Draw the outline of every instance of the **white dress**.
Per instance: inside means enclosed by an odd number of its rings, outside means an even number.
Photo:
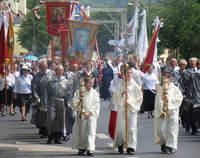
[[[179,122],[178,123],[179,108],[182,102],[183,97],[181,91],[172,83],[171,83],[168,88],[168,100],[169,98],[168,105],[168,109],[169,117],[167,118],[161,118],[160,116],[163,112],[162,107],[163,109],[163,98],[162,100],[163,88],[160,86],[159,86],[156,97],[155,110],[155,127],[154,125],[155,133],[155,139],[157,144],[164,145],[170,147],[174,149],[177,149],[178,138]]]
[[[142,105],[143,96],[140,88],[132,78],[131,80],[128,84],[128,102],[131,104],[128,108],[128,148],[132,148],[135,150],[136,150],[137,144],[137,113],[140,109],[141,103]],[[117,126],[114,144],[113,147],[114,148],[126,144],[126,140],[125,123],[125,96],[122,96],[122,93],[125,88],[125,83],[123,82],[121,82],[116,88],[113,95],[113,104],[117,105],[118,107]]]
[[[114,91],[117,86],[117,85],[121,83],[123,79],[122,79],[117,76],[118,77],[116,77],[111,81],[110,85],[109,90],[111,94],[112,96],[114,92]],[[113,111],[117,111],[117,106],[112,103],[112,101],[111,99],[109,106],[109,110]]]
[[[72,149],[84,149],[94,151],[95,149],[95,141],[97,124],[97,120],[99,116],[100,108],[100,102],[99,97],[97,91],[92,88],[90,91],[85,91],[84,94],[84,102],[83,100],[84,109],[88,112],[92,112],[92,116],[91,114],[90,118],[81,120],[79,116],[80,116],[81,108],[80,106],[77,106],[79,101],[79,91],[75,91],[77,92],[75,93],[72,101],[72,106],[77,112],[77,119],[76,124],[75,131],[72,144]]]

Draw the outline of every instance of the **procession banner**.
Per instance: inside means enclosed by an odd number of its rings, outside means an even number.
[[[153,62],[154,55],[156,43],[158,35],[160,28],[160,26],[158,26],[157,30],[155,30],[153,35],[152,36],[147,52],[146,58],[145,59],[144,64],[142,68],[142,72],[145,73],[146,73],[148,69],[148,65],[152,64]]]
[[[97,33],[98,31],[99,24],[95,23],[78,21],[72,20],[68,20],[68,33],[67,44],[68,48],[67,50],[66,57],[67,59],[83,63],[87,62],[87,63],[91,62],[95,42]]]
[[[12,68],[13,68],[13,64],[14,52],[14,32],[12,19],[11,15],[11,11],[9,9],[9,23],[7,37],[7,42],[8,56],[10,61],[11,67]]]
[[[6,43],[5,36],[4,21],[3,23],[0,30],[0,40],[1,38],[0,43],[0,75],[3,79],[4,77],[4,66],[6,61],[9,61],[8,56],[7,46]]]
[[[67,30],[68,24],[67,18],[68,19],[70,15],[70,12],[71,2],[46,2],[46,11],[47,25],[48,33],[53,36],[61,36],[61,32],[60,34],[59,30]]]
[[[135,43],[136,45],[136,36],[137,36],[136,34],[138,26],[138,14],[139,10],[138,6],[138,2],[135,2],[135,11],[133,16],[128,24],[126,32],[124,33],[122,37],[118,46],[119,47],[126,47],[125,41],[128,40],[128,45],[133,46],[134,46]]]

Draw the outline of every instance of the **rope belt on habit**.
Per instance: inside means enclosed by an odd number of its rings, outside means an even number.
[[[64,101],[64,99],[55,97],[50,97],[53,99],[57,100]]]

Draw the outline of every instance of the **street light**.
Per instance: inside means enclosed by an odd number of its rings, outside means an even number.
[[[33,41],[32,46],[31,55],[33,55],[37,54],[36,44],[35,40],[36,42],[35,28],[35,18],[34,16],[33,23]]]
[[[133,6],[134,4],[129,2],[128,5],[129,5]]]

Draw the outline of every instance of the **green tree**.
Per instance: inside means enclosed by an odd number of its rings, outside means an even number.
[[[27,0],[27,8],[29,9],[33,9],[34,7],[39,5],[40,0],[33,0],[35,1],[31,0]]]
[[[184,58],[188,59],[189,57],[194,56],[199,57],[200,55],[200,48],[199,50],[200,44],[200,33],[199,29],[200,25],[199,26],[200,16],[199,14],[200,10],[200,6],[197,2],[197,0],[158,0],[158,4],[157,11],[153,13],[158,15],[163,20],[164,24],[164,26],[160,31],[159,37],[161,41],[159,45],[160,49],[160,50],[164,48],[169,48],[174,52],[178,52],[171,55],[177,57],[179,53],[180,57],[180,58]]]
[[[21,45],[22,47],[27,49],[30,51],[32,50],[32,46],[34,43],[37,47],[37,50],[38,54],[42,54],[46,53],[46,49],[49,42],[48,34],[47,31],[46,22],[45,7],[42,7],[38,12],[39,15],[41,15],[41,18],[39,19],[38,20],[32,12],[28,12],[20,27],[20,30],[16,33],[18,34],[18,38],[17,40]],[[34,35],[35,33],[35,37],[34,39]],[[35,29],[34,27],[35,24]]]
[[[183,25],[181,31],[181,36],[180,34],[181,39],[181,43],[180,47],[181,47],[183,53],[182,54],[181,53],[182,57],[188,58],[192,56],[199,57],[200,57],[200,18],[199,11],[200,13],[200,4],[195,0],[186,0],[186,3],[184,3],[185,17],[186,17],[183,21]]]

